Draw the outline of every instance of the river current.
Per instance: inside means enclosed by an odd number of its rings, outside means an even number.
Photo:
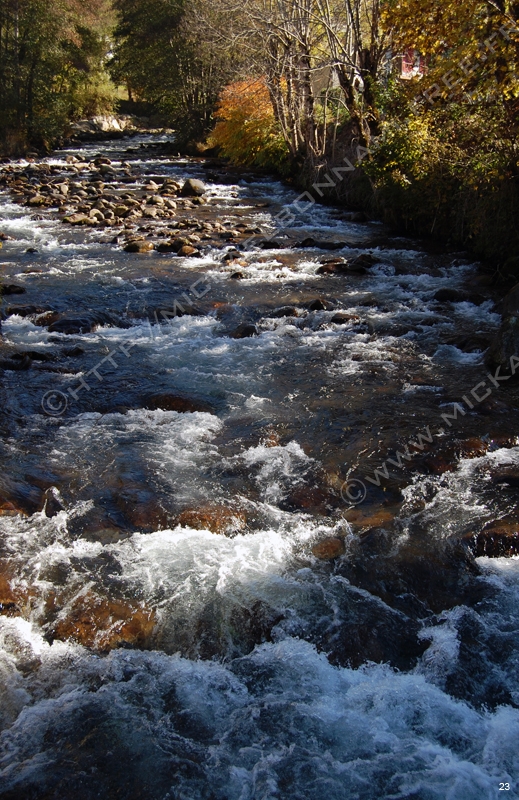
[[[307,203],[281,231],[274,220],[298,198],[295,189],[265,177],[226,169],[221,163],[163,155],[161,138],[141,137],[58,152],[44,160],[46,181],[75,181],[81,204],[95,180],[102,210],[115,200],[157,196],[165,180],[203,179],[206,202],[178,200],[169,215],[135,215],[95,227],[63,224],[56,208],[28,207],[4,184],[1,193],[1,284],[26,290],[2,297],[0,492],[0,798],[208,800],[475,800],[519,797],[519,559],[484,544],[487,531],[515,530],[519,505],[518,388],[504,384],[471,408],[463,399],[488,376],[484,353],[500,325],[499,305],[480,267],[469,255],[394,236],[378,223],[356,222],[341,209]],[[182,232],[199,257],[123,250],[133,236],[158,245]],[[0,177],[16,170],[36,186],[39,166],[23,161],[0,165]],[[401,460],[395,456],[427,430],[427,441]],[[93,162],[99,155],[111,162],[101,175]]]

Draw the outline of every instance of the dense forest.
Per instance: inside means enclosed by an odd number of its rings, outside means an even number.
[[[0,0],[0,142],[5,155],[49,150],[67,136],[73,120],[125,109],[147,114],[176,129],[177,145],[209,144],[237,164],[275,170],[307,189],[317,186],[316,199],[337,200],[381,218],[407,233],[430,235],[470,247],[481,257],[493,259],[503,277],[518,275],[519,162],[517,144],[519,109],[519,3],[506,0],[472,0],[463,4],[436,0],[245,0],[92,0],[87,5],[74,0]]]

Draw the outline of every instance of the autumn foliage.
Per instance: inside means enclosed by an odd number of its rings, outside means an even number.
[[[211,137],[211,142],[220,148],[222,154],[238,165],[275,168],[282,172],[288,166],[288,151],[276,122],[267,87],[262,79],[233,82],[222,91],[216,113],[217,123]]]

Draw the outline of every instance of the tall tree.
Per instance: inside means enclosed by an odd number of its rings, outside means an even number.
[[[106,0],[93,0],[86,11],[77,0],[56,0],[50,3],[45,0],[0,0],[0,103],[4,112],[0,121],[0,136],[9,150],[21,146],[28,140],[39,145],[48,144],[61,133],[68,120],[80,114],[87,108],[94,110],[97,102],[94,98],[96,79],[102,71],[108,43],[107,38],[97,29],[99,16],[106,7]]]
[[[213,46],[212,25],[224,26],[223,19],[215,23],[213,10],[208,10],[209,26],[202,26],[196,2],[190,4],[188,10],[184,0],[115,0],[114,4],[118,14],[118,24],[115,31],[115,46],[112,73],[117,81],[126,84],[130,99],[145,100],[179,127],[179,138],[188,139],[203,135],[211,127],[212,115],[221,87],[233,77],[233,56],[227,49]]]

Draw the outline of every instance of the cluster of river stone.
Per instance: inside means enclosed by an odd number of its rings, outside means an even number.
[[[202,241],[220,246],[227,241],[235,242],[249,235],[261,235],[261,229],[238,223],[237,230],[230,230],[228,225],[217,220],[205,221],[176,216],[179,210],[183,215],[191,209],[209,203],[204,182],[191,178],[182,183],[172,178],[164,178],[160,184],[150,178],[140,188],[134,188],[140,176],[133,174],[133,167],[127,160],[115,166],[108,157],[100,156],[87,163],[71,155],[66,157],[66,165],[53,165],[46,163],[30,163],[24,167],[17,165],[4,165],[0,181],[10,192],[13,200],[30,208],[55,210],[65,224],[102,229],[113,228],[125,234],[124,249],[129,252],[144,253],[155,249],[163,253],[174,253],[184,257],[196,257],[201,255],[199,246]],[[139,226],[148,233],[154,221],[166,223],[167,227],[153,231],[157,236],[167,237],[172,228],[178,235],[156,244],[138,231]]]

